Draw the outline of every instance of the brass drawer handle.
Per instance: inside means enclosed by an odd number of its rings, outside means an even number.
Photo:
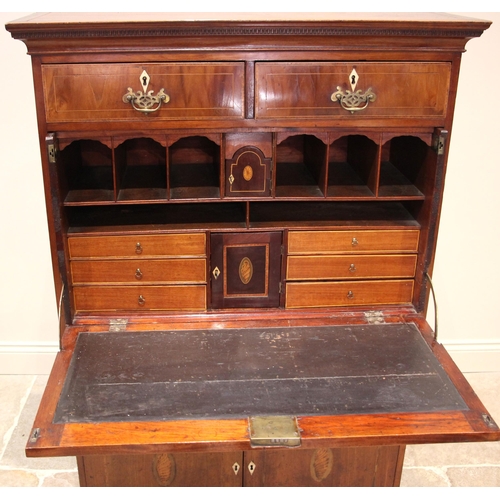
[[[358,238],[353,237],[351,243],[352,246],[357,246],[359,243],[357,239]]]
[[[143,249],[140,242],[138,242],[137,244],[136,242],[135,253],[138,254],[142,254],[143,250]]]
[[[122,99],[124,103],[130,103],[134,110],[147,114],[157,111],[161,108],[162,103],[168,103],[170,99],[169,95],[164,93],[163,87],[154,97],[152,89],[148,93],[140,91],[135,92],[129,87],[127,92]]]
[[[140,306],[144,306],[146,302],[146,299],[142,296],[144,295],[139,295],[138,300],[139,307]]]
[[[353,299],[354,298],[354,294],[350,289],[347,294],[347,298],[349,299]]]
[[[351,264],[349,268],[349,272],[354,273],[357,271],[355,264]]]
[[[135,277],[137,280],[141,280],[143,276],[143,274],[140,269],[139,267],[138,269],[136,269],[135,273]]]
[[[354,92],[348,90],[344,91],[337,85],[337,91],[332,94],[331,99],[333,102],[338,101],[343,109],[352,113],[364,110],[370,102],[374,102],[376,99],[376,95],[370,87],[365,93],[361,90]]]

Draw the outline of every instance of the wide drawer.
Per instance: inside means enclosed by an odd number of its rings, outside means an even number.
[[[418,248],[419,230],[360,230],[358,231],[290,231],[288,238],[288,254],[320,254],[345,253],[402,252],[416,252]]]
[[[80,286],[74,288],[74,303],[76,312],[106,311],[143,311],[160,310],[158,311],[206,310],[206,285],[173,285],[171,286]]]
[[[71,262],[72,284],[113,283],[163,283],[167,284],[182,283],[206,283],[206,259],[179,259],[173,258],[159,260],[155,259],[111,260],[100,261],[96,260],[76,260]]]
[[[368,256],[362,255],[342,256],[322,255],[320,256],[289,256],[287,260],[287,280],[317,280],[340,279],[381,278],[407,278],[414,277],[417,259],[416,255],[394,255],[386,256],[372,255]]]
[[[282,62],[256,64],[256,118],[307,117],[328,118],[332,117],[349,119],[359,116],[366,118],[400,117],[406,119],[433,118],[444,119],[447,110],[451,65],[447,63],[399,63],[385,62],[363,63],[356,62],[336,63],[321,62],[311,63]],[[365,95],[368,91],[375,96],[369,101],[356,103],[357,97]],[[335,95],[338,91],[345,96],[343,106]]]
[[[71,237],[68,239],[70,259],[107,258],[146,258],[170,256],[198,256],[202,257],[206,255],[206,237],[204,233],[194,233],[176,234],[108,236]]]
[[[310,282],[286,283],[286,308],[351,306],[364,305],[385,305],[410,303],[412,299],[413,287],[413,280],[383,280],[379,281],[320,282]]]
[[[207,119],[223,117],[243,117],[244,65],[240,63],[166,63],[164,64],[59,64],[42,66],[43,87],[47,122],[84,121],[146,119],[150,114],[156,120],[185,119]],[[162,89],[169,98],[159,102],[160,108],[152,113],[135,110],[130,102],[123,99],[130,89],[138,98],[142,94],[151,94],[155,98]],[[150,109],[155,109],[157,105],[153,104]],[[136,108],[141,106],[136,100]]]

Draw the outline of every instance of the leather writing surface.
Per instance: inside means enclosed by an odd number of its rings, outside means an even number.
[[[80,333],[73,358],[56,413],[55,422],[88,422],[228,418],[241,418],[257,415],[332,415],[463,410],[467,407],[416,327],[411,324],[384,324],[345,326],[149,332]]]

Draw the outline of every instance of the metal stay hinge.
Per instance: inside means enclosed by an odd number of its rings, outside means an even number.
[[[109,319],[109,331],[112,332],[118,332],[125,331],[128,323],[128,319],[124,318],[117,318],[113,319]]]
[[[296,417],[290,416],[257,416],[249,418],[249,426],[250,442],[252,447],[269,446],[296,447],[301,445],[300,433]]]
[[[40,436],[41,433],[40,428],[34,428],[31,433],[29,440],[30,443],[36,443],[36,442]]]

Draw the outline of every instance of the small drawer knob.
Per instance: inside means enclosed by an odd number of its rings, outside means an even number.
[[[357,246],[359,243],[357,239],[358,238],[353,237],[351,243],[352,246]]]
[[[350,289],[347,294],[347,298],[349,299],[353,299],[354,298],[354,294]]]
[[[349,272],[354,273],[357,271],[355,264],[351,264],[349,268]]]
[[[137,244],[136,242],[135,253],[138,254],[142,254],[143,250],[143,249],[140,242],[138,242]]]
[[[138,300],[139,307],[140,306],[144,306],[146,302],[146,300],[143,295],[139,295]]]
[[[141,280],[143,276],[143,274],[139,268],[137,269],[136,269],[135,273],[135,277],[137,280]]]

